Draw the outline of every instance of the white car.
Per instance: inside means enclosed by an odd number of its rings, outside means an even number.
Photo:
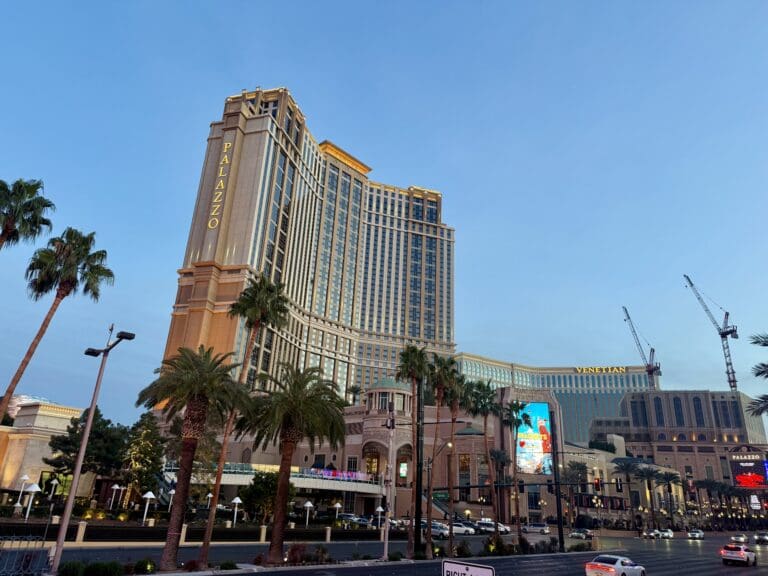
[[[472,528],[467,526],[461,523],[452,523],[453,533],[455,534],[474,535],[476,531]]]
[[[610,575],[623,576],[645,576],[645,568],[637,564],[629,558],[620,556],[610,555],[599,555],[585,565],[585,576],[606,576]]]
[[[522,533],[532,533],[549,534],[550,530],[547,524],[543,523],[533,523],[522,526]]]
[[[746,534],[740,533],[734,535],[730,537],[730,541],[734,543],[741,543],[745,544],[748,543],[748,537]]]
[[[751,564],[757,567],[757,557],[755,552],[749,549],[746,545],[736,544],[727,544],[720,550],[720,554],[723,564],[738,563],[748,566]]]
[[[492,521],[480,521],[477,525],[479,532],[486,533],[494,533],[496,529]],[[501,523],[497,523],[498,527],[499,534],[506,534],[510,533],[511,529],[507,526]]]
[[[660,537],[663,539],[670,539],[674,538],[674,534],[672,530],[670,529],[665,529],[660,531]]]
[[[447,525],[441,523],[433,522],[431,528],[431,534],[433,538],[443,539],[447,539],[449,536],[449,529]]]
[[[704,538],[704,533],[702,530],[695,529],[691,530],[687,533],[687,535],[688,539],[695,540],[703,540]]]
[[[660,539],[661,537],[661,532],[658,530],[653,529],[655,530],[647,530],[642,533],[642,538],[651,539]]]

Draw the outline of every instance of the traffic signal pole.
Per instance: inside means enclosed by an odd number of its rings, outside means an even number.
[[[558,552],[565,552],[564,541],[563,519],[561,495],[561,489],[558,454],[559,450],[559,445],[557,439],[556,423],[554,411],[549,411],[552,440],[553,472],[554,478],[554,484],[556,504],[558,539]]]

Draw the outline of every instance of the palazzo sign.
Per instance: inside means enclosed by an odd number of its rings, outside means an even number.
[[[215,229],[219,226],[221,217],[225,194],[231,163],[231,154],[232,142],[224,142],[222,152],[218,166],[218,171],[215,179],[216,181],[213,193],[207,226],[210,230]]]

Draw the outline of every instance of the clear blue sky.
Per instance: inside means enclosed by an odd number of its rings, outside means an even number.
[[[459,350],[526,364],[549,366],[638,364],[639,358],[620,309],[626,304],[643,335],[655,345],[663,368],[663,387],[726,389],[720,340],[682,279],[683,272],[729,310],[743,337],[731,345],[741,389],[754,395],[766,389],[751,373],[751,366],[768,357],[768,351],[748,344],[748,335],[768,330],[765,277],[768,162],[768,5],[764,2],[692,2],[281,2],[166,2],[12,3],[2,7],[3,49],[0,53],[0,179],[41,178],[58,208],[53,217],[57,234],[67,225],[97,233],[97,247],[106,249],[117,280],[97,305],[80,295],[63,303],[17,391],[80,407],[88,404],[99,361],[82,355],[83,348],[103,345],[109,323],[137,333],[135,342],[122,344],[111,356],[100,403],[107,416],[129,424],[140,412],[133,407],[137,391],[151,381],[162,356],[210,123],[220,117],[224,98],[245,88],[287,86],[298,101],[317,140],[330,139],[373,167],[372,179],[402,186],[414,184],[443,191],[445,221],[456,229],[456,339]],[[4,389],[52,300],[29,301],[22,276],[34,246],[22,245],[0,252],[0,382]]]

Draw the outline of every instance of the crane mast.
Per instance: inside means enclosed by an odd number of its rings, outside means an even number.
[[[649,382],[651,389],[656,389],[656,377],[661,375],[660,363],[655,362],[655,349],[651,346],[648,358],[641,343],[634,325],[626,307],[622,306],[625,316],[625,322],[627,322],[629,326],[647,373]]]
[[[721,338],[721,342],[726,365],[726,373],[729,386],[732,391],[736,391],[737,387],[737,382],[733,366],[730,349],[728,341],[729,336],[734,339],[738,338],[737,326],[729,325],[729,313],[725,310],[722,326],[718,324],[715,318],[698,290],[688,275],[683,275],[690,290],[691,289]]]

